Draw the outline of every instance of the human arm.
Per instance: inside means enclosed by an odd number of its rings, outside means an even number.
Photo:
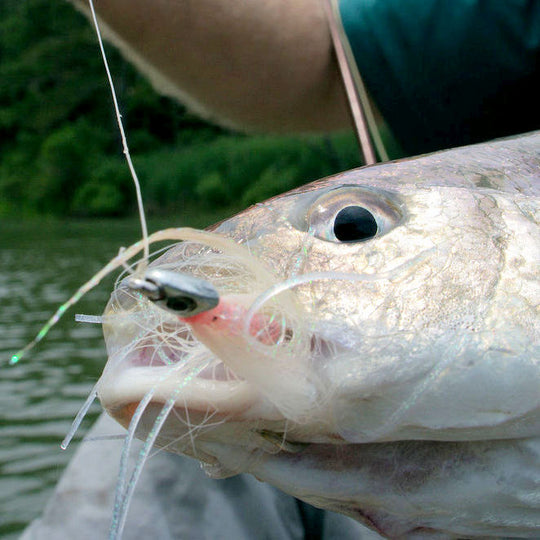
[[[540,2],[535,0],[339,0],[344,27],[369,94],[407,153],[414,154],[537,129],[540,124],[538,108],[540,51]],[[216,122],[249,131],[291,132],[332,130],[351,126],[326,23],[320,0],[95,0],[97,10],[113,41],[148,74],[160,91],[177,97],[197,113]],[[71,0],[84,9],[87,0]]]
[[[321,131],[351,126],[339,75],[334,61],[327,24],[320,2],[311,0],[267,0],[263,1],[223,0],[94,0],[97,12],[107,36],[140,68],[146,73],[160,91],[178,98],[196,112],[221,124],[252,131],[288,132]],[[86,0],[73,0],[78,7],[88,12]]]

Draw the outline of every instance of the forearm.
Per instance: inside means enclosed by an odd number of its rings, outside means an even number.
[[[192,109],[223,124],[250,130],[262,130],[275,132],[325,130],[349,126],[347,110],[339,76],[334,62],[326,20],[319,0],[142,0],[93,0],[106,36],[113,40],[129,58],[139,66],[162,92],[178,97]],[[73,0],[76,5],[88,11],[86,0]]]

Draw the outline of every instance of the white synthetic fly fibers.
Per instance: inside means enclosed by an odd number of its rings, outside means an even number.
[[[118,476],[116,487],[114,507],[111,524],[110,535],[111,540],[121,534],[125,519],[123,516],[127,511],[128,502],[126,502],[127,490],[125,486],[128,473],[127,468],[129,454],[136,429],[141,418],[152,398],[155,392],[151,388],[138,405],[132,417],[129,428],[125,436],[120,460]]]
[[[173,315],[156,307],[145,298],[133,293],[120,284],[113,294],[104,319],[106,334],[114,332],[115,338],[110,340],[108,370],[119,367],[123,362],[126,366],[140,364],[158,366],[174,363],[186,358],[191,362],[197,361],[197,347],[202,347],[213,360],[208,374],[211,378],[235,380],[239,377],[248,380],[297,421],[314,406],[317,391],[308,389],[314,384],[309,379],[313,371],[309,363],[311,342],[311,333],[301,328],[302,311],[291,294],[281,294],[278,302],[270,302],[258,315],[257,327],[244,336],[243,315],[248,312],[251,303],[257,294],[262,293],[278,280],[243,248],[230,255],[228,247],[219,252],[214,247],[222,242],[205,243],[185,242],[173,248],[151,266],[186,273],[211,281],[218,291],[226,307],[231,307],[230,313],[225,310],[220,314],[220,326],[201,340],[201,334],[205,334],[206,328],[195,325],[189,329],[189,319],[182,323]],[[291,382],[290,388],[284,383],[288,374]],[[118,324],[122,329],[122,334],[116,337]],[[305,406],[298,402],[300,398],[307,401]],[[293,402],[284,405],[290,397]]]
[[[85,417],[88,411],[95,400],[97,396],[97,383],[92,389],[89,395],[85,401],[83,405],[78,412],[68,432],[60,445],[63,450],[67,449],[73,437],[77,431],[82,421]]]
[[[103,320],[102,316],[89,315],[85,314],[76,314],[75,317],[75,321],[77,322],[81,322],[91,324],[102,324]]]
[[[176,386],[158,414],[140,452],[131,474],[128,473],[128,459],[134,438],[141,419],[147,410],[148,405],[152,402],[158,384],[154,385],[147,393],[141,401],[131,419],[128,431],[125,437],[121,458],[118,479],[116,489],[114,511],[110,532],[110,539],[114,540],[121,537],[125,524],[129,507],[136,485],[147,459],[151,456],[151,451],[168,417],[172,413],[186,425],[188,432],[169,444],[177,444],[180,439],[188,439],[194,454],[197,455],[194,439],[197,432],[204,428],[208,428],[223,423],[223,419],[212,424],[208,423],[216,413],[207,411],[205,418],[198,424],[191,424],[187,406],[185,406],[186,420],[179,417],[175,409],[179,395],[185,384],[188,384],[190,380],[208,367],[208,363],[200,362],[196,366],[177,364],[170,369],[183,371],[183,383]],[[162,379],[169,377],[170,371],[162,373]]]
[[[131,419],[128,431],[125,437],[122,451],[116,488],[114,509],[110,532],[110,539],[114,540],[121,537],[126,520],[130,502],[138,480],[148,457],[164,423],[176,403],[176,399],[183,386],[178,385],[166,402],[157,417],[152,428],[149,432],[143,447],[140,452],[128,482],[128,459],[137,428],[142,417],[155,394],[156,383],[147,393],[138,405]],[[173,366],[173,370],[184,370],[184,382],[186,383],[206,367],[206,363],[199,363],[198,366],[191,367],[186,372],[186,366],[181,364]],[[162,380],[170,375],[169,370],[161,375]]]
[[[283,281],[271,276],[244,251],[243,258],[232,257],[200,243],[186,242],[175,247],[152,265],[202,277],[216,284],[225,307],[217,313],[219,320],[203,322],[177,321],[175,316],[158,308],[146,299],[138,297],[121,285],[113,294],[109,308],[104,317],[107,335],[118,327],[123,332],[108,341],[110,358],[106,370],[129,368],[140,365],[166,368],[179,362],[195,367],[201,360],[209,363],[204,375],[215,380],[246,380],[263,395],[288,419],[300,424],[310,421],[326,408],[335,389],[328,387],[328,380],[322,380],[314,360],[329,364],[337,354],[347,354],[348,346],[341,342],[333,343],[331,334],[321,338],[316,322],[295,299],[293,288],[321,280],[360,282],[390,280],[412,271],[434,251],[427,250],[403,264],[380,274],[359,274],[332,272],[310,273]]]

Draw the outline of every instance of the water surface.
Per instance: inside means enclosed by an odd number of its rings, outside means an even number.
[[[107,301],[114,282],[113,277],[107,279],[70,310],[35,349],[15,366],[6,365],[12,354],[33,338],[50,315],[84,282],[118,252],[119,246],[128,246],[140,237],[139,226],[135,221],[109,221],[17,222],[0,220],[0,515],[0,538],[16,539],[26,525],[40,513],[78,443],[100,411],[100,406],[95,403],[69,449],[63,452],[59,446],[79,408],[99,376],[106,360],[101,326],[74,322],[74,313],[101,314]],[[151,230],[162,228],[151,224]]]

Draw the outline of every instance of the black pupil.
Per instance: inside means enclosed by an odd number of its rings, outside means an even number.
[[[343,209],[336,215],[334,225],[334,233],[336,238],[343,242],[349,242],[367,239],[375,236],[377,232],[377,224],[375,218],[369,211],[362,207],[358,206],[350,206]]]
[[[178,312],[189,312],[194,310],[197,304],[194,299],[186,296],[179,296],[177,297],[171,297],[167,298],[166,303],[168,308]]]

